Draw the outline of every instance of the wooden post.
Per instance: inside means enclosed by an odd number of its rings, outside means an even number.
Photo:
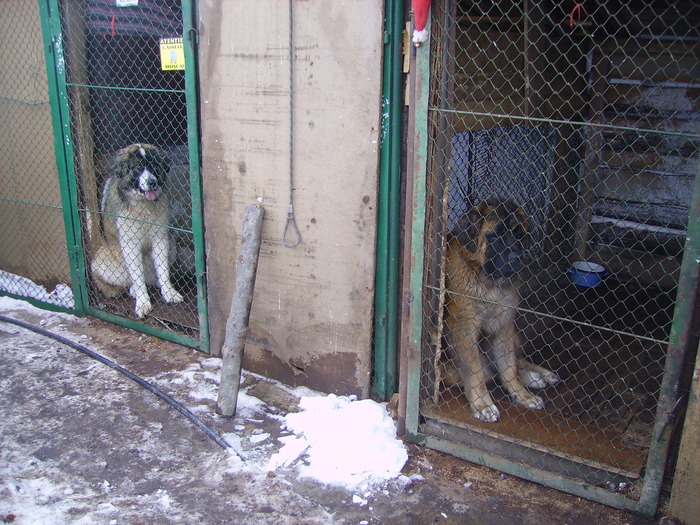
[[[591,50],[591,71],[595,75],[592,83],[591,114],[590,121],[592,125],[589,131],[587,139],[586,155],[583,168],[584,172],[580,181],[579,201],[578,205],[573,252],[575,259],[586,260],[588,253],[588,243],[590,236],[590,228],[595,200],[595,189],[599,181],[597,170],[602,161],[604,141],[603,126],[606,122],[605,112],[608,75],[611,65],[610,59],[601,51],[599,57]]]
[[[84,215],[87,226],[86,248],[91,260],[95,253],[95,248],[99,245],[100,225],[99,215],[92,212],[99,210],[99,186],[103,181],[98,179],[99,174],[94,163],[94,145],[93,126],[90,110],[90,101],[88,71],[88,58],[87,35],[85,18],[86,0],[69,0],[64,3],[66,25],[64,34],[66,39],[66,59],[70,67],[68,94],[72,108],[71,113],[74,118],[72,141],[76,163],[76,177],[79,182],[82,199],[78,206],[83,207],[87,210]]]
[[[246,205],[240,247],[237,260],[234,289],[230,312],[226,325],[225,337],[221,352],[222,358],[222,364],[220,384],[217,404],[219,412],[226,417],[235,415],[240,379],[241,367],[253,294],[258,257],[261,241],[262,220],[264,213],[264,208],[256,205]]]

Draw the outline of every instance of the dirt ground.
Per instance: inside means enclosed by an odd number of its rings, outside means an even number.
[[[216,416],[211,396],[201,396],[202,386],[215,390],[219,361],[189,349],[90,318],[78,319],[18,310],[4,315],[26,321],[83,344],[155,384],[191,410],[220,435],[237,436],[245,461],[225,451],[173,408],[126,377],[64,345],[10,324],[0,322],[0,439],[0,523],[150,524],[186,523],[199,524],[416,524],[439,523],[482,524],[647,524],[651,521],[550,489],[428,449],[409,444],[409,459],[400,478],[360,493],[299,478],[293,467],[272,474],[260,468],[279,447],[278,438],[286,433],[279,419],[294,407],[296,400],[285,388],[256,376],[246,375],[242,391],[262,402],[254,409],[245,409],[232,420]]]

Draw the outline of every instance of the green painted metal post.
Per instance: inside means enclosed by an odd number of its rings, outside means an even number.
[[[674,410],[679,394],[679,382],[691,336],[693,314],[697,297],[698,282],[700,275],[700,161],[697,162],[695,181],[689,219],[674,313],[667,352],[665,368],[658,401],[656,418],[646,466],[645,480],[640,500],[641,512],[646,515],[652,515],[655,510],[661,489],[675,416]]]
[[[183,12],[183,33],[185,60],[185,91],[188,120],[188,151],[190,175],[190,187],[192,202],[192,225],[195,249],[195,270],[196,276],[198,320],[200,330],[199,349],[209,353],[209,340],[206,283],[205,277],[206,269],[204,246],[203,201],[202,196],[201,175],[199,105],[198,66],[197,60],[198,34],[196,20],[196,2],[192,0],[183,0],[182,6]]]
[[[401,58],[403,26],[403,3],[399,0],[385,0],[385,18],[382,109],[377,229],[377,244],[375,288],[374,343],[374,371],[372,395],[381,399],[388,399],[395,392],[397,367],[398,343],[399,230],[400,212],[401,134],[403,100]]]
[[[66,91],[66,69],[62,31],[57,0],[39,0],[39,7],[45,51],[50,105],[54,135],[54,144],[60,188],[68,254],[70,263],[72,286],[75,307],[74,312],[82,316],[88,303],[88,292],[85,279],[86,274],[84,261],[82,240],[80,234],[80,220],[77,203],[77,186],[70,167],[73,157],[73,146],[70,125],[68,95]]]

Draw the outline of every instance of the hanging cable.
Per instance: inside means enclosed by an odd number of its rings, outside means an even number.
[[[287,212],[287,218],[282,237],[282,242],[285,247],[290,248],[296,247],[301,241],[301,235],[294,216],[294,205],[293,201],[294,197],[294,75],[293,20],[293,0],[289,0],[289,107],[289,202]],[[295,240],[289,241],[288,234],[290,226],[293,230],[295,235]]]
[[[10,323],[34,332],[45,337],[51,338],[80,352],[108,366],[124,375],[163,400],[179,412],[207,434],[212,440],[224,449],[234,452],[242,459],[244,459],[241,451],[234,448],[189,410],[167,394],[141,377],[136,375],[107,358],[82,345],[64,337],[44,329],[22,321],[1,315],[0,316],[0,322]]]

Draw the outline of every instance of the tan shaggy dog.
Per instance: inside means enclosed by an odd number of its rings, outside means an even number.
[[[487,382],[496,375],[514,403],[533,409],[544,409],[544,402],[540,397],[533,394],[527,388],[541,388],[559,381],[557,374],[530,362],[520,355],[521,347],[520,335],[515,325],[516,309],[520,301],[518,273],[524,266],[523,261],[529,229],[526,215],[522,209],[510,201],[489,199],[470,210],[459,222],[454,236],[448,244],[446,259],[447,308],[446,323],[446,337],[448,344],[448,354],[457,370],[460,384],[469,401],[472,416],[484,422],[495,422],[501,416],[487,388]],[[455,375],[446,369],[445,376]]]
[[[183,302],[183,297],[175,290],[170,279],[170,265],[175,254],[171,248],[169,229],[170,208],[167,194],[161,191],[170,168],[170,161],[154,146],[147,144],[133,144],[117,152],[113,168],[114,175],[105,182],[101,204],[103,234],[91,265],[92,276],[99,289],[108,297],[116,296],[128,289],[130,294],[135,300],[135,313],[140,319],[151,311],[152,305],[147,288],[147,284],[157,284],[165,301],[169,303]]]

